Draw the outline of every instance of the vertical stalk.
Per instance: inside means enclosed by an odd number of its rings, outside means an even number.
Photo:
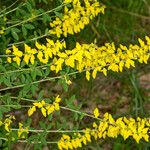
[[[143,100],[140,90],[138,81],[136,72],[133,70],[131,74],[129,75],[132,88],[132,92],[134,96],[134,99],[133,97],[135,104],[135,114],[136,116],[140,115],[143,116],[144,115]]]

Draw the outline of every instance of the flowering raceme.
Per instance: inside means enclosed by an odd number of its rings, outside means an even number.
[[[55,101],[51,104],[44,103],[46,102],[43,100],[40,102],[34,102],[32,107],[30,107],[30,109],[28,111],[28,116],[31,116],[36,110],[38,107],[40,109],[44,117],[46,117],[46,116],[51,114],[55,111],[59,110],[60,108],[59,104],[61,100],[61,98],[59,96],[59,94],[55,99]]]
[[[146,141],[147,143],[149,140],[150,121],[150,119],[145,119],[147,118],[142,119],[138,117],[137,119],[131,118],[122,117],[115,120],[110,113],[105,113],[103,117],[104,118],[100,120],[98,124],[95,121],[93,124],[93,128],[86,128],[82,134],[80,133],[75,133],[73,137],[72,137],[68,135],[64,134],[58,142],[58,147],[60,150],[67,149],[65,150],[72,149],[76,149],[80,147],[82,147],[83,143],[85,146],[87,143],[92,141],[92,137],[96,140],[100,139],[104,139],[107,137],[112,138],[116,138],[120,135],[122,136],[124,140],[125,140],[130,137],[132,137],[138,144],[141,139],[142,139]],[[98,110],[96,109],[95,109],[96,111]]]
[[[76,43],[76,47],[74,49],[70,50],[66,50],[66,51],[58,54],[57,60],[53,61],[53,65],[51,65],[51,70],[55,70],[57,74],[58,71],[63,69],[61,68],[64,66],[68,66],[77,70],[80,72],[87,69],[86,73],[86,77],[88,81],[90,78],[90,71],[88,71],[89,70],[93,69],[92,73],[92,77],[95,78],[98,71],[104,73],[102,74],[107,75],[107,70],[111,70],[115,72],[122,72],[123,68],[125,67],[129,69],[131,66],[135,68],[135,61],[137,61],[141,63],[147,63],[148,60],[150,56],[150,38],[146,36],[146,43],[140,39],[138,39],[140,44],[140,46],[138,45],[134,45],[130,44],[128,49],[127,47],[120,44],[120,47],[116,48],[114,44],[115,43],[107,43],[103,46],[99,47],[93,43],[89,44],[82,44]]]
[[[47,42],[44,46],[42,43],[42,45],[37,42],[35,44],[36,48],[32,48],[26,44],[24,44],[24,53],[17,48],[17,47],[13,45],[12,50],[12,51],[8,49],[6,50],[6,54],[13,55],[15,56],[11,57],[8,57],[7,60],[10,64],[13,61],[15,61],[18,65],[19,66],[22,60],[22,58],[25,63],[25,64],[29,64],[29,62],[33,65],[37,59],[42,63],[45,64],[47,64],[51,58],[52,59],[62,48],[66,48],[66,43],[63,41],[59,41],[58,39],[55,43],[53,40],[47,39],[46,38]]]
[[[104,13],[105,6],[100,4],[97,0],[84,0],[84,4],[81,4],[80,0],[74,0],[68,1],[65,0],[64,3],[71,3],[72,5],[72,9],[69,10],[65,5],[64,9],[64,13],[62,18],[56,17],[56,19],[49,25],[53,28],[50,30],[49,29],[50,34],[55,34],[58,38],[62,35],[65,35],[63,36],[67,37],[67,34],[72,34],[80,32],[80,30],[84,28],[85,26],[85,25],[89,24],[91,18],[92,20],[94,16],[95,17],[100,13]]]
[[[6,50],[6,53],[15,55],[15,57],[14,57],[18,65],[20,64],[21,59],[22,57],[24,61],[27,65],[28,64],[30,59],[31,64],[33,64],[35,58],[39,58],[37,59],[42,63],[47,64],[50,60],[52,61],[52,65],[50,67],[51,70],[56,72],[57,73],[62,70],[63,66],[68,66],[79,71],[80,72],[84,70],[86,70],[86,77],[89,81],[91,72],[89,70],[93,69],[92,73],[92,77],[96,79],[97,72],[101,72],[105,75],[107,75],[107,70],[111,70],[115,72],[122,72],[124,68],[128,68],[135,67],[135,62],[137,61],[141,63],[147,63],[148,60],[150,56],[150,38],[146,36],[146,38],[145,36],[146,42],[140,39],[138,39],[140,45],[134,45],[130,44],[128,48],[125,46],[120,44],[120,45],[117,49],[114,44],[115,43],[106,43],[102,46],[98,47],[98,46],[92,43],[90,44],[82,44],[76,43],[76,47],[74,49],[70,50],[60,51],[61,49],[66,47],[65,42],[62,42],[58,41],[54,44],[53,40],[47,39],[48,43],[47,42],[45,47],[45,45],[40,45],[37,41],[35,45],[36,45],[37,49],[31,49],[29,46],[25,45],[25,54],[22,54],[22,52],[18,50],[14,45],[13,48],[13,52],[9,51],[11,50]],[[8,63],[10,58],[11,57],[8,57]]]

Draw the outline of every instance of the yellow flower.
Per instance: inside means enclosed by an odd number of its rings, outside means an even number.
[[[90,72],[88,71],[86,71],[86,78],[89,82],[90,78]]]
[[[11,57],[7,57],[7,62],[9,63],[13,62],[12,61]]]
[[[7,49],[6,50],[6,54],[10,54],[11,52],[11,50]]]
[[[30,59],[30,55],[26,54],[24,56],[24,61],[27,65],[28,64]]]
[[[41,108],[45,105],[45,101],[43,99],[41,102],[37,102],[33,103],[33,105],[39,108]]]
[[[47,111],[48,116],[49,115],[53,113],[55,109],[53,105],[49,105],[46,107]]]
[[[41,109],[41,111],[44,117],[46,117],[46,110],[43,106]]]
[[[28,111],[28,116],[30,116],[36,111],[36,107],[34,106],[32,106]]]
[[[100,114],[98,108],[95,108],[93,112],[93,113],[96,119],[97,118],[98,118]]]
[[[52,104],[54,105],[54,109],[57,110],[61,109],[60,108],[59,104],[57,103]]]
[[[28,134],[29,132],[28,133],[28,128],[26,127],[27,128],[23,128],[23,124],[19,122],[19,128],[17,133],[19,138],[25,138],[25,135],[23,135],[24,133]]]
[[[13,58],[13,61],[15,61],[19,67],[20,65],[21,60],[20,57],[17,56]]]
[[[55,102],[58,103],[61,101],[61,97],[60,99],[59,95],[55,98]]]

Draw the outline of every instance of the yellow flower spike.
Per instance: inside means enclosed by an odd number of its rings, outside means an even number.
[[[64,3],[71,3],[73,7],[72,9],[68,9],[66,6],[64,9],[64,14],[63,18],[60,19],[59,20],[57,16],[56,19],[49,25],[53,28],[50,30],[49,29],[50,34],[55,34],[58,38],[63,34],[66,38],[67,36],[67,34],[73,34],[78,32],[85,27],[85,25],[89,24],[90,19],[97,16],[99,13],[103,13],[104,11],[104,6],[100,6],[100,3],[96,1],[91,1],[85,2],[85,5],[83,6],[81,6],[81,2],[78,0],[65,0]],[[87,3],[90,6],[88,7],[87,8]]]
[[[44,117],[46,117],[46,110],[43,106],[41,109],[41,111]]]
[[[28,112],[28,116],[30,116],[36,111],[36,107],[35,106],[31,106],[33,107],[29,108]]]
[[[96,119],[97,118],[98,118],[100,114],[98,108],[95,108],[93,112],[93,113]]]

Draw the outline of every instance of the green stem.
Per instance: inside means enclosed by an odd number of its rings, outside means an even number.
[[[140,112],[140,115],[144,116],[142,115],[144,115],[143,100],[143,99],[139,90],[138,82],[137,77],[134,71],[132,71],[132,74],[130,76],[131,86],[132,84],[133,89],[135,104],[135,108],[136,108],[135,112],[136,116],[138,116]]]
[[[36,132],[34,133],[40,133],[46,131],[44,132],[51,133],[83,133],[86,131],[84,130],[43,130],[29,129],[22,129],[14,128],[9,129],[12,131],[19,131],[19,130],[23,131],[34,132],[32,133]],[[91,130],[92,131],[95,129]]]
[[[57,144],[59,142],[55,141],[46,141],[47,144]],[[19,140],[16,142],[23,143],[28,143],[30,141],[26,140]],[[0,140],[8,141],[8,139],[6,138],[0,137]],[[31,141],[32,144],[35,144],[40,143],[38,144],[42,143],[39,141],[37,142]]]

